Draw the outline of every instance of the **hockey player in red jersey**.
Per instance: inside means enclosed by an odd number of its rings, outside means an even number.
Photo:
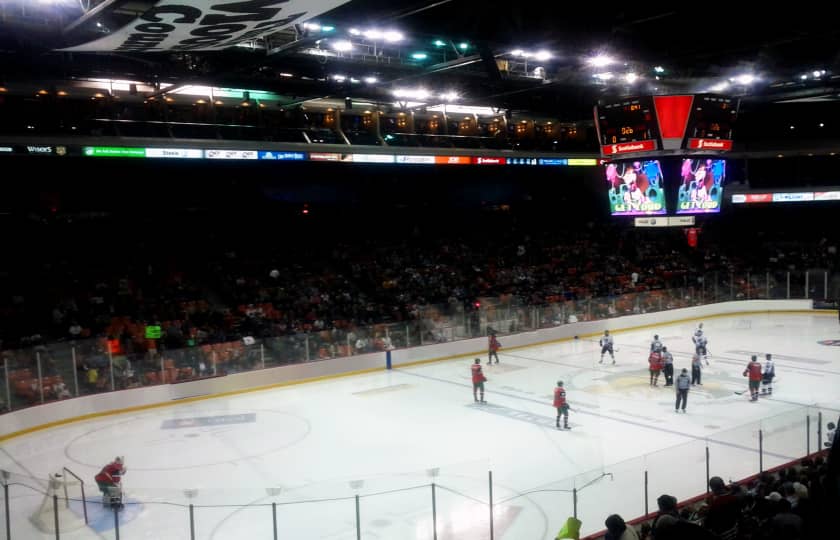
[[[649,356],[650,384],[652,386],[657,386],[658,382],[659,375],[662,368],[662,353],[660,352],[652,351]]]
[[[554,395],[553,406],[557,409],[556,425],[557,429],[560,429],[560,419],[563,415],[564,424],[563,429],[570,429],[568,422],[568,415],[569,407],[566,398],[566,392],[562,381],[558,381],[557,386],[554,391]]]
[[[473,388],[474,400],[477,402],[485,403],[484,394],[484,382],[487,380],[482,371],[481,362],[480,358],[476,358],[473,365],[471,367],[471,373]],[[480,391],[480,401],[478,395],[478,391]]]
[[[491,333],[488,338],[488,364],[489,366],[492,362],[494,356],[497,364],[499,363],[498,351],[501,347],[501,345],[497,338],[495,333]]]
[[[762,369],[761,365],[757,360],[757,356],[753,355],[749,363],[743,373],[743,375],[749,377],[749,388],[751,395],[751,401],[758,401],[759,389],[762,379]]]

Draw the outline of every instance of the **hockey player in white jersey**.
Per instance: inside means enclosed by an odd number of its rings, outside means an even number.
[[[659,339],[659,335],[654,335],[654,338],[651,344],[650,348],[650,352],[661,353],[663,348],[663,344],[662,343]]]
[[[610,335],[608,330],[605,330],[603,335],[600,340],[599,343],[601,347],[601,355],[599,363],[603,363],[605,353],[608,353],[612,359],[612,364],[615,365],[615,360],[613,346],[613,337]]]
[[[692,335],[692,340],[695,346],[695,353],[699,356],[704,359],[707,365],[709,366],[707,345],[708,341],[702,329],[702,324],[701,322],[693,337]]]
[[[761,394],[764,395],[772,395],[773,385],[773,380],[775,377],[775,366],[770,353],[767,353],[765,363],[762,371]]]

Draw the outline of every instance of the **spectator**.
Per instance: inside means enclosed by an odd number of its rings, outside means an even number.
[[[639,536],[635,529],[632,526],[628,527],[623,519],[618,514],[613,514],[608,517],[605,522],[607,533],[605,536],[605,540],[639,540]]]

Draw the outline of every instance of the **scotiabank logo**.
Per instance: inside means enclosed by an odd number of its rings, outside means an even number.
[[[704,149],[713,150],[728,151],[732,149],[732,140],[704,139],[693,139],[689,139],[689,148],[694,149]]]
[[[505,163],[504,158],[492,157],[478,157],[474,159],[474,163],[480,165],[501,165]]]
[[[610,155],[634,152],[638,152],[655,150],[656,148],[654,141],[640,141],[640,142],[617,144],[613,144],[602,146],[602,153],[606,155]]]

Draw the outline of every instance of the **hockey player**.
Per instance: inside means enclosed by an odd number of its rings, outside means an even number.
[[[652,351],[649,356],[650,385],[651,386],[658,386],[658,380],[662,367],[662,353],[660,352]]]
[[[660,342],[659,337],[658,335],[654,335],[654,339],[651,343],[650,350],[652,352],[661,353],[662,351],[663,345],[661,341]]]
[[[665,386],[672,386],[674,383],[673,375],[674,371],[673,364],[673,356],[667,349],[667,347],[663,347],[662,352],[663,373],[665,377]]]
[[[771,395],[773,387],[773,380],[775,376],[775,366],[770,353],[766,353],[766,359],[762,374],[761,387],[761,395]]]
[[[678,412],[682,403],[682,412],[686,413],[687,398],[690,386],[690,379],[687,368],[683,368],[680,374],[677,378],[676,385],[676,397],[675,412]]]
[[[691,373],[691,385],[702,385],[701,379],[702,369],[702,362],[701,358],[699,354],[695,353],[692,358]]]
[[[757,360],[757,356],[753,355],[749,363],[743,373],[744,376],[749,378],[749,388],[751,396],[751,401],[757,401],[759,396],[759,386],[762,380],[762,369],[761,365]]]
[[[560,429],[560,419],[562,415],[564,422],[563,429],[570,429],[568,422],[568,415],[569,407],[566,398],[566,392],[562,381],[558,381],[557,386],[554,391],[554,395],[553,406],[557,409],[556,425],[557,429]]]
[[[471,375],[473,386],[473,393],[475,402],[485,403],[484,394],[484,382],[487,380],[482,371],[481,362],[480,358],[476,358],[473,365],[471,367]],[[478,394],[480,390],[480,401]]]
[[[103,501],[108,503],[111,489],[120,486],[121,477],[128,471],[124,466],[124,458],[118,455],[114,460],[103,467],[99,474],[95,475],[95,480],[99,488],[103,495]]]
[[[497,351],[501,348],[501,344],[497,339],[495,333],[491,333],[488,338],[488,364],[489,366],[492,362],[494,356],[496,363],[499,363],[499,360]]]
[[[613,348],[613,337],[610,335],[608,330],[605,330],[603,335],[599,342],[601,347],[601,357],[599,363],[603,363],[604,355],[608,352],[612,360],[612,364],[615,365],[615,360]]]
[[[699,327],[692,338],[695,346],[695,350],[696,354],[705,359],[707,365],[709,365],[708,358],[707,339],[703,332],[701,323]]]

